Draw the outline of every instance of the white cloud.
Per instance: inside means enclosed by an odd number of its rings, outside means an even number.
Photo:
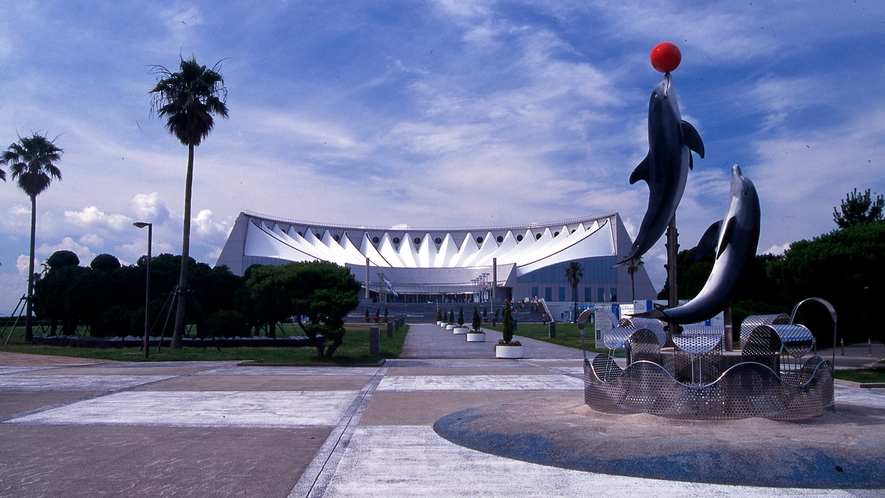
[[[170,218],[171,212],[156,192],[149,194],[137,194],[132,200],[132,206],[138,220],[152,223],[155,225],[161,225]]]
[[[132,219],[127,216],[118,214],[107,214],[101,211],[95,206],[90,206],[79,212],[69,211],[64,212],[65,219],[70,222],[82,226],[98,226],[110,228],[116,230],[120,230],[132,223]]]
[[[94,259],[96,255],[89,247],[81,245],[70,237],[65,237],[59,244],[51,245],[44,243],[39,246],[35,251],[38,255],[43,256],[44,260],[57,251],[62,250],[68,250],[74,252],[80,260],[82,266],[86,266]]]
[[[85,246],[101,247],[104,246],[104,240],[96,234],[85,234],[78,239],[79,243]]]
[[[29,259],[27,255],[19,255],[16,261],[16,267],[19,273],[19,274],[23,275],[27,277],[29,266]],[[38,266],[35,263],[35,271]]]
[[[192,219],[192,224],[200,238],[205,242],[211,244],[223,243],[227,236],[231,228],[229,224],[225,222],[216,222],[213,218],[213,214],[211,210],[205,209],[199,212],[197,216]]]

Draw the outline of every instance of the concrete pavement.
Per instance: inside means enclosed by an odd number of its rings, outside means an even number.
[[[375,367],[281,367],[239,366],[231,362],[127,364],[0,353],[0,496],[380,496],[582,496],[592,493],[613,496],[632,496],[645,492],[678,496],[878,496],[883,490],[814,489],[740,486],[624,476],[563,468],[499,456],[452,443],[435,432],[434,423],[456,412],[475,409],[525,427],[545,426],[546,420],[533,411],[539,399],[569,416],[594,417],[582,401],[581,352],[526,339],[526,360],[494,360],[495,332],[489,332],[487,343],[469,343],[434,325],[412,325],[401,359]],[[885,390],[836,387],[837,411],[865,414],[864,423],[846,428],[841,445],[882,435]],[[796,424],[760,421],[774,430]],[[831,420],[802,423],[825,427]],[[590,430],[567,421],[572,430]]]

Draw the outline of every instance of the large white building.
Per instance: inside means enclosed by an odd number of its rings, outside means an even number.
[[[571,302],[573,298],[564,270],[574,260],[583,266],[583,275],[577,288],[577,300],[583,302],[631,301],[634,287],[636,299],[654,299],[655,291],[645,269],[640,265],[632,281],[626,268],[614,266],[629,250],[632,243],[618,214],[613,212],[597,216],[547,223],[490,227],[456,228],[385,228],[302,222],[244,212],[239,215],[217,262],[240,276],[252,264],[283,264],[295,261],[329,261],[349,268],[356,278],[385,301],[424,302],[441,297],[477,294],[497,283],[497,296],[518,299],[539,297],[551,302]]]

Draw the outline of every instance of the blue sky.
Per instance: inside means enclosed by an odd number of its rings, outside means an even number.
[[[48,133],[66,151],[59,165],[65,177],[38,198],[37,263],[59,249],[75,250],[85,265],[97,254],[110,253],[130,264],[146,251],[146,233],[131,226],[133,221],[154,222],[154,252],[180,252],[186,150],[150,112],[151,65],[177,68],[180,54],[210,66],[222,58],[230,113],[196,151],[192,257],[213,264],[238,213],[243,210],[304,221],[381,226],[453,227],[544,222],[617,210],[634,236],[648,202],[645,184],[628,185],[629,175],[646,153],[648,95],[662,77],[649,63],[649,51],[661,40],[678,44],[684,58],[673,76],[683,116],[695,126],[706,144],[707,157],[695,162],[678,215],[681,247],[689,248],[726,210],[730,167],[738,163],[759,189],[763,215],[759,252],[781,252],[789,243],[833,230],[832,210],[854,188],[885,192],[885,2],[582,1],[470,2],[442,0],[364,2],[168,2],[6,2],[0,14],[0,144],[4,146],[31,132]],[[0,189],[0,313],[11,312],[26,286],[29,210],[28,198],[9,181]],[[644,259],[655,286],[663,285],[663,240]]]

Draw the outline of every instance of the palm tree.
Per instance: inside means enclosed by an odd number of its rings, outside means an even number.
[[[629,275],[631,279],[631,291],[632,297],[631,299],[635,301],[635,286],[634,275],[644,263],[642,260],[641,255],[639,258],[631,259],[627,265],[627,270]]]
[[[50,140],[45,136],[36,133],[29,137],[19,137],[19,141],[11,144],[0,156],[0,164],[9,165],[12,177],[17,180],[17,186],[31,198],[31,216],[28,285],[26,307],[25,330],[25,342],[32,342],[32,322],[34,279],[35,240],[36,232],[36,197],[49,187],[53,178],[61,180],[62,176],[59,168],[54,163],[60,160],[63,150],[56,146],[54,140]],[[5,173],[0,176],[5,180]]]
[[[208,136],[214,124],[214,116],[228,117],[228,109],[225,102],[227,94],[223,78],[218,71],[221,61],[217,62],[211,69],[199,65],[193,56],[187,60],[181,59],[179,72],[174,73],[162,66],[154,66],[153,72],[159,75],[156,86],[149,92],[152,96],[151,112],[156,112],[159,117],[166,117],[166,129],[188,147],[188,157],[185,192],[182,251],[174,334],[172,340],[172,348],[180,348],[185,326],[185,315],[187,296],[187,273],[189,258],[189,242],[191,223],[191,205],[193,174],[194,147],[199,146],[202,140]]]
[[[565,275],[573,292],[574,305],[573,312],[574,314],[573,319],[577,314],[577,287],[580,280],[583,276],[583,267],[578,261],[571,261],[565,270]]]

